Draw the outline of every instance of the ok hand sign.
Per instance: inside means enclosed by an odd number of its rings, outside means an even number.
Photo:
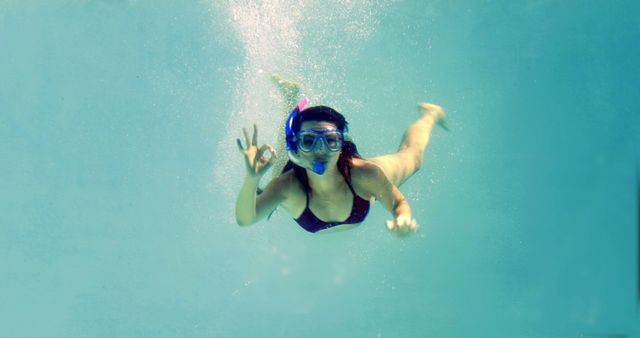
[[[246,148],[244,148],[240,139],[238,137],[237,142],[240,152],[244,155],[247,174],[258,178],[262,177],[273,164],[276,157],[275,149],[271,145],[267,144],[262,145],[259,149],[257,146],[257,127],[254,123],[254,135],[250,144],[248,133],[244,127],[243,131],[245,138]],[[262,156],[267,149],[272,154],[269,158]]]

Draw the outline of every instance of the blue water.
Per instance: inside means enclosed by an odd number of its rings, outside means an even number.
[[[640,162],[640,119],[636,102],[640,85],[640,6],[637,2],[529,1],[266,1],[20,1],[0,0],[0,337],[614,337],[640,337],[637,172]],[[261,142],[274,143],[281,129],[282,101],[268,76],[275,72],[302,82],[311,101],[334,106],[348,117],[356,144],[365,157],[395,151],[405,128],[417,117],[417,101],[436,102],[447,110],[451,130],[434,129],[422,169],[402,187],[422,228],[414,237],[402,241],[388,234],[384,226],[389,213],[376,203],[365,223],[354,230],[324,235],[307,234],[281,209],[271,219],[243,229],[234,224],[233,206],[245,173],[235,142],[243,127],[259,124]]]

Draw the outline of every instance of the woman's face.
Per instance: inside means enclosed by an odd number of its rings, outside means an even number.
[[[336,165],[341,151],[333,152],[329,150],[324,142],[318,142],[313,150],[308,152],[298,151],[299,155],[311,161],[323,162],[327,165]],[[310,129],[315,131],[338,130],[336,124],[325,121],[304,121],[301,125],[301,130],[306,130]]]

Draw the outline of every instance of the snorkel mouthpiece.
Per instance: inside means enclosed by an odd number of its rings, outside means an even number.
[[[318,162],[314,162],[313,165],[312,171],[319,175],[322,175],[325,171],[326,168],[325,167],[324,163]]]
[[[288,156],[291,161],[297,165],[306,169],[308,169],[319,175],[323,175],[326,169],[325,163],[321,162],[317,162],[315,161],[311,163],[308,161],[302,158],[293,152],[288,150]]]

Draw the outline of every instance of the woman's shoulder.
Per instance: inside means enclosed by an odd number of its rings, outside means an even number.
[[[273,179],[269,184],[273,183],[275,185],[280,189],[287,193],[293,188],[293,189],[297,188],[299,183],[294,174],[292,169],[288,171],[281,174]]]
[[[378,187],[386,181],[386,176],[380,167],[375,163],[365,159],[360,159],[354,158],[352,162],[351,173],[351,179],[355,189],[364,196],[373,196]]]
[[[377,178],[384,174],[381,168],[375,163],[371,161],[365,159],[359,158],[353,158],[351,164],[352,164],[351,171],[352,178],[357,179],[372,179]]]
[[[305,194],[304,189],[301,184],[295,176],[293,170],[290,170],[273,179],[273,181],[281,191],[284,198],[281,205],[292,215],[301,213],[300,208],[304,208]]]

